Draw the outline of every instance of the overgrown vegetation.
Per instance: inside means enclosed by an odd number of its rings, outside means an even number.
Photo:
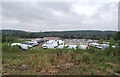
[[[120,73],[119,70],[120,68],[118,64],[120,63],[120,44],[119,35],[118,37],[119,32],[116,32],[115,35],[110,35],[112,34],[108,32],[107,35],[103,35],[100,33],[99,32],[95,35],[91,35],[92,33],[85,34],[85,35],[78,31],[78,33],[74,32],[71,34],[71,32],[68,32],[64,34],[64,32],[59,33],[54,33],[50,34],[49,32],[47,33],[30,33],[24,32],[19,34],[19,32],[17,33],[18,32],[13,33],[9,32],[11,34],[3,34],[2,45],[2,56],[3,72],[2,70],[3,75],[26,75],[110,75],[115,75]],[[36,37],[41,34],[46,35],[55,36],[59,36],[63,38],[88,38],[101,39],[100,42],[101,44],[105,40],[109,41],[110,43],[110,47],[103,50],[97,49],[92,47],[86,48],[88,49],[83,50],[79,48],[75,49],[71,49],[67,50],[65,47],[62,49],[49,49],[43,50],[41,47],[42,44],[40,42],[39,46],[36,46],[35,49],[30,49],[26,51],[20,49],[19,46],[12,47],[9,45],[13,42],[23,42],[17,40],[18,36],[22,37]],[[114,48],[111,47],[113,45],[117,46]],[[80,37],[77,37],[71,36],[74,35],[78,36]],[[39,37],[43,37],[42,35]],[[69,35],[70,33],[71,35]],[[79,36],[80,34],[81,36]],[[24,39],[23,41],[25,41]],[[58,35],[59,34],[61,35]]]
[[[107,76],[111,71],[114,75],[118,69],[118,64],[120,61],[120,57],[119,59],[120,53],[118,56],[118,49],[120,49],[119,47],[117,47],[113,49],[106,49],[102,51],[102,50],[91,48],[84,50],[77,48],[79,49],[73,50],[75,49],[67,50],[66,48],[60,49],[49,49],[45,50],[41,49],[40,45],[34,50],[22,51],[24,50],[19,49],[19,47],[10,47],[9,44],[5,43],[3,45],[3,61],[2,59],[3,67],[3,74],[7,74],[20,75],[18,74],[25,75],[64,75],[85,75],[83,74],[92,75],[102,75],[106,74]],[[38,48],[40,49],[37,49]]]

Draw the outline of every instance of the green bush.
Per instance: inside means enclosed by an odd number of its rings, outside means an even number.
[[[78,53],[82,52],[82,48],[81,50],[78,46],[75,51],[77,53]]]
[[[70,50],[73,52],[76,50],[73,48]]]
[[[103,44],[103,41],[105,40],[101,39],[100,38],[99,44]]]
[[[67,53],[68,51],[65,46],[64,46],[62,50],[63,52]]]
[[[20,51],[20,49],[18,45],[11,47],[11,49],[13,52]]]
[[[105,48],[104,52],[103,50],[104,54],[104,55],[109,56],[111,56],[109,55],[113,53],[113,48],[111,47],[108,48]]]
[[[6,43],[3,43],[2,45],[2,49],[3,51],[7,51],[7,50],[11,49],[11,48],[10,44]]]
[[[93,47],[89,47],[91,48],[87,49],[88,53],[95,53],[95,49]]]
[[[37,50],[29,48],[27,51],[31,53],[33,53],[37,52]]]
[[[90,62],[90,56],[88,54],[84,54],[82,57],[82,61],[88,63],[89,60]]]

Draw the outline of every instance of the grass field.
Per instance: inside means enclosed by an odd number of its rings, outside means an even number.
[[[3,75],[112,75],[119,75],[120,71],[119,69],[120,67],[118,64],[120,63],[118,59],[119,59],[119,56],[115,56],[112,54],[111,54],[108,56],[105,55],[104,51],[99,50],[95,49],[86,50],[76,49],[78,50],[71,49],[73,50],[66,50],[64,47],[62,50],[56,49],[51,49],[43,50],[41,47],[42,43],[35,47],[35,50],[31,50],[25,51],[19,49],[17,50],[7,49],[3,49],[2,55],[3,71],[2,70]]]

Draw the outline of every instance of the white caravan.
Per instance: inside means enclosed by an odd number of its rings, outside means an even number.
[[[58,40],[59,45],[64,45],[64,41],[60,40]]]
[[[36,41],[25,41],[31,44],[33,46],[37,46],[38,44],[38,42]]]
[[[90,43],[89,45],[94,47],[98,47],[100,45],[97,43]]]
[[[53,49],[58,47],[57,41],[51,40],[48,41],[44,44],[42,46],[43,49],[48,49],[46,48]]]
[[[85,45],[80,45],[79,48],[81,49],[85,49],[89,46]]]
[[[38,38],[34,40],[37,41],[39,43],[44,42],[44,40],[40,38]]]
[[[28,50],[28,48],[32,48],[32,46],[28,44],[24,43],[12,43],[11,45],[12,47],[18,45],[21,49]]]
[[[30,46],[25,44],[21,44],[20,47],[22,49],[27,50],[32,47]]]
[[[20,43],[12,43],[11,46],[16,46],[16,45],[20,46],[22,44]]]

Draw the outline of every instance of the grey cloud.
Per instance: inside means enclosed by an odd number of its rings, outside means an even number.
[[[117,3],[97,3],[95,2],[91,3],[87,3],[87,5],[81,4],[83,3],[62,2],[30,2],[32,3],[26,2],[17,2],[19,3],[13,2],[3,2],[2,6],[3,10],[2,9],[3,23],[3,28],[7,28],[20,29],[32,31],[49,30],[58,30],[81,29],[107,29],[116,30],[117,28]],[[94,6],[98,4],[100,5],[97,9],[91,16],[87,16],[86,14],[79,14],[73,11],[73,4],[78,4],[84,6]],[[64,16],[55,16],[54,12],[58,12],[62,14]],[[110,15],[113,19],[109,18],[107,20],[104,16],[103,18],[102,15],[106,16]],[[89,14],[89,10],[88,8],[88,12]]]

